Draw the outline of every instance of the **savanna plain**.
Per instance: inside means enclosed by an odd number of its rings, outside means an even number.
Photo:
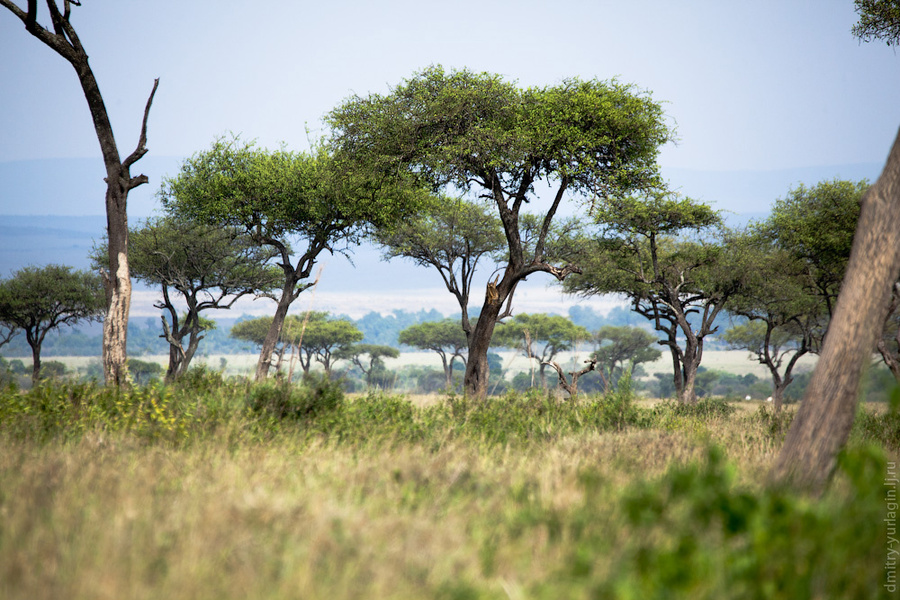
[[[819,497],[771,485],[766,478],[793,415],[792,406],[779,415],[763,404],[704,399],[691,406],[635,398],[627,378],[609,393],[564,402],[542,392],[510,393],[478,402],[450,394],[428,400],[376,391],[348,396],[336,383],[315,376],[298,385],[255,384],[208,369],[194,369],[174,386],[152,385],[116,390],[89,383],[47,383],[26,391],[10,387],[0,392],[0,597],[8,600],[159,598],[866,598],[891,597],[891,540],[888,496],[900,449],[900,415],[895,407],[860,405],[850,441],[828,490]]]

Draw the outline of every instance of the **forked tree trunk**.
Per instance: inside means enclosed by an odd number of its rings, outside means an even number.
[[[826,485],[835,467],[837,454],[847,441],[856,411],[861,377],[865,367],[869,363],[888,310],[892,286],[900,273],[900,134],[898,134],[884,170],[876,183],[864,196],[851,254],[833,318],[827,332],[820,358],[799,410],[791,426],[773,472],[774,479],[808,489],[821,490]]]

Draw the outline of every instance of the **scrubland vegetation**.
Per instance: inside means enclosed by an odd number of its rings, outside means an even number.
[[[694,405],[635,401],[627,378],[611,394],[562,403],[537,392],[511,393],[477,403],[451,394],[427,405],[379,392],[346,397],[337,383],[311,377],[303,385],[255,384],[195,368],[173,386],[154,385],[122,389],[82,383],[44,383],[26,392],[9,387],[0,394],[0,597],[7,599],[94,598],[857,598],[889,597],[885,584],[887,547],[885,480],[900,451],[900,414],[894,409],[860,409],[849,444],[830,489],[819,499],[768,485],[766,476],[793,415],[705,399]]]

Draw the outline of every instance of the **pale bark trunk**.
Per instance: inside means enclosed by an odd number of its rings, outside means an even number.
[[[900,135],[898,135],[880,178],[864,197],[854,242],[842,287],[817,366],[773,471],[776,480],[791,482],[800,487],[819,490],[824,488],[835,468],[837,454],[847,441],[856,411],[860,380],[865,367],[869,363],[888,310],[892,286],[900,273]]]

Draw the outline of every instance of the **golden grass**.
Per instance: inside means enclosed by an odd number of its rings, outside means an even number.
[[[758,422],[734,418],[726,421],[675,420],[664,429],[582,434],[528,447],[486,447],[457,440],[426,448],[418,444],[299,442],[287,435],[235,447],[216,439],[177,449],[143,444],[129,437],[92,432],[76,442],[35,445],[0,437],[0,597],[9,600],[75,599],[240,598],[420,598],[441,596],[452,582],[473,581],[503,597],[524,597],[525,591],[562,567],[570,550],[543,527],[518,537],[509,533],[529,505],[565,513],[584,503],[585,489],[579,479],[585,471],[597,472],[601,480],[598,517],[613,542],[623,532],[614,499],[636,478],[662,474],[670,465],[700,458],[708,440],[714,440],[741,467],[740,478],[751,484],[761,482],[777,448]]]

